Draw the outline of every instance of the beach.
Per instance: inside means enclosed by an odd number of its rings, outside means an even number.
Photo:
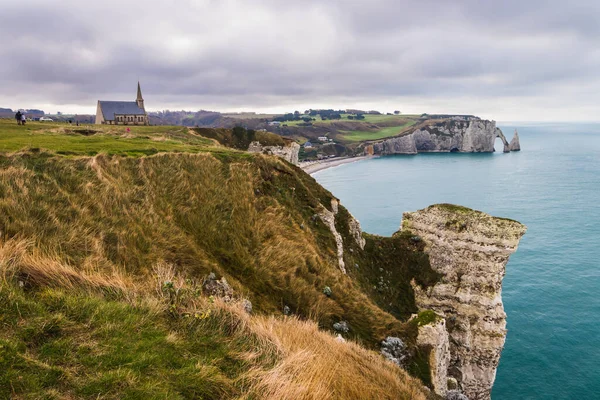
[[[302,168],[307,174],[312,174],[325,169],[330,168],[344,164],[350,163],[374,157],[372,156],[360,156],[358,157],[343,157],[339,158],[322,160],[314,161],[301,162],[298,167]]]

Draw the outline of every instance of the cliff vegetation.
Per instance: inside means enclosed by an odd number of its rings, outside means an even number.
[[[429,384],[428,356],[416,343],[416,328],[407,318],[418,310],[412,281],[425,290],[440,278],[432,269],[420,238],[402,233],[389,238],[363,234],[365,245],[359,244],[352,216],[339,205],[334,224],[343,239],[343,257],[348,273],[341,273],[336,237],[319,216],[325,210],[333,212],[333,196],[300,169],[278,158],[223,147],[199,131],[170,127],[134,127],[127,133],[123,127],[93,127],[93,134],[74,132],[71,126],[31,124],[21,130],[0,121],[0,284],[0,397],[25,398],[269,398],[357,398],[424,399],[428,394],[420,382],[378,354],[381,340],[394,335],[408,343],[406,368]]]

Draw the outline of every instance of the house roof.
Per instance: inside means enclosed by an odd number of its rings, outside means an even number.
[[[103,116],[105,120],[115,120],[115,114],[120,115],[146,115],[145,110],[139,107],[135,101],[99,101],[99,103]]]

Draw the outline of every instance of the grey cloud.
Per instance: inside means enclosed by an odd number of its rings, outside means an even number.
[[[590,104],[597,103],[600,86],[600,4],[596,1],[524,1],[506,0],[501,2],[426,0],[420,2],[385,0],[365,2],[343,0],[290,2],[282,0],[192,0],[164,2],[106,0],[102,2],[24,0],[18,3],[0,0],[0,59],[0,106],[70,105],[80,111],[93,112],[96,99],[131,98],[136,81],[141,79],[148,106],[154,110],[175,105],[190,109],[209,108],[277,108],[299,104],[388,104],[396,101],[404,105],[417,104],[425,108],[456,104],[493,116],[498,110],[491,106],[522,99],[523,109],[499,116],[517,119],[540,112],[535,106],[544,95],[545,111],[560,106],[577,111],[577,117]]]

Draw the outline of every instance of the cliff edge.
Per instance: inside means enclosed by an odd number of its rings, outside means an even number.
[[[389,155],[396,154],[414,154],[426,152],[495,152],[494,143],[497,138],[501,138],[503,145],[503,153],[521,149],[518,145],[518,136],[516,146],[511,146],[501,130],[497,128],[495,121],[475,119],[457,120],[428,121],[410,133],[369,144],[365,148],[365,152],[369,154]]]
[[[403,230],[389,238],[361,232],[359,221],[329,192],[299,168],[265,150],[265,146],[294,153],[289,141],[273,134],[241,128],[221,129],[166,127],[132,127],[130,142],[113,126],[97,126],[93,132],[102,132],[82,148],[80,135],[57,125],[36,124],[11,138],[0,158],[0,314],[4,317],[0,329],[0,398],[107,397],[236,399],[243,398],[340,398],[415,399],[436,398],[423,385],[443,396],[458,388],[476,398],[488,395],[504,338],[504,316],[499,295],[504,266],[525,228],[521,225],[460,207],[440,205],[405,215]],[[246,151],[253,142],[261,143],[257,154]]]
[[[429,331],[422,343],[432,346],[438,353],[431,360],[438,360],[431,366],[432,382],[437,383],[434,391],[443,396],[448,390],[446,377],[455,379],[461,391],[471,400],[489,399],[506,334],[506,319],[501,296],[502,282],[509,257],[517,248],[520,239],[526,231],[526,227],[516,221],[493,217],[481,212],[458,206],[441,204],[403,215],[402,230],[419,237],[426,243],[425,250],[429,256],[431,267],[443,276],[440,281],[426,290],[413,283],[416,305],[422,310],[432,310],[445,319],[445,331],[440,324]]]

